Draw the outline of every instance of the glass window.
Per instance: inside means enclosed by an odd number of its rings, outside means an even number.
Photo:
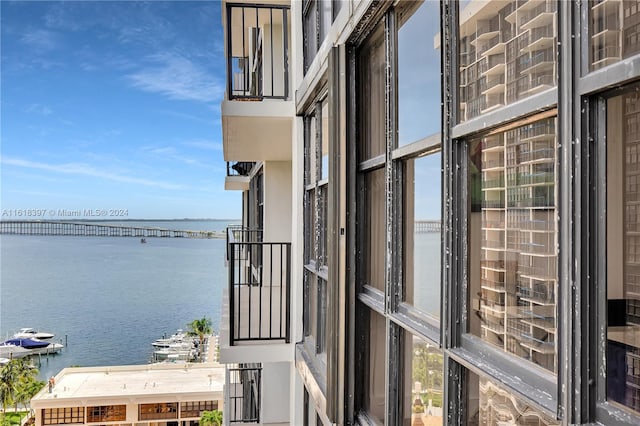
[[[443,425],[443,356],[438,347],[406,332],[405,337],[404,365],[409,366],[404,372],[403,422],[404,426],[423,425]]]
[[[110,405],[106,406],[91,406],[87,407],[87,423],[90,423],[122,421],[126,420],[126,405]]]
[[[316,2],[315,0],[305,0],[303,4],[303,45],[304,53],[303,57],[304,61],[304,71],[306,72],[316,55],[318,47],[317,34],[317,18],[318,14]]]
[[[557,348],[556,325],[557,264],[556,231],[556,181],[555,160],[556,144],[555,117],[550,117],[504,131],[487,134],[470,142],[469,147],[470,234],[469,309],[469,331],[505,351],[552,372],[556,371]]]
[[[182,402],[180,407],[181,413],[181,418],[194,417],[201,417],[203,411],[210,411],[218,409],[218,401],[209,400],[209,401]]]
[[[327,179],[329,175],[329,132],[329,115],[328,100],[329,99],[325,98],[322,103],[321,111],[322,123],[321,142],[320,151],[321,149],[320,158],[321,163],[320,172],[320,180]]]
[[[589,2],[589,69],[593,71],[639,53],[640,49],[638,14],[638,0],[633,0],[597,0]]]
[[[385,384],[385,374],[386,354],[385,350],[386,340],[386,321],[385,317],[373,311],[369,311],[369,349],[368,370],[366,378],[367,382],[367,392],[365,398],[365,408],[370,419],[374,422],[381,424],[385,424],[385,395],[386,391]]]
[[[640,192],[640,95],[634,90],[628,93],[607,100],[607,246],[607,351],[606,386],[608,400],[640,413]]]
[[[404,207],[405,213],[404,260],[404,301],[418,309],[437,318],[440,318],[441,287],[440,283],[441,271],[441,167],[441,154],[438,153],[408,160],[405,164],[405,194]]]
[[[178,403],[152,403],[148,404],[139,404],[139,421],[147,420],[178,419]]]
[[[357,65],[359,69],[358,92],[359,130],[360,128],[359,157],[360,161],[374,158],[385,153],[385,122],[385,104],[386,70],[384,32],[384,22],[380,22],[358,53]]]
[[[304,175],[308,177],[307,184],[313,184],[317,182],[318,176],[318,172],[317,167],[318,163],[317,156],[317,140],[316,142],[317,134],[316,119],[315,114],[307,118],[309,124],[308,143],[307,141],[308,149],[307,153],[308,159],[308,169]]]
[[[561,422],[535,408],[490,380],[483,378],[471,372],[467,372],[468,383],[467,424],[490,425],[506,425],[559,426]]]
[[[385,204],[385,170],[381,168],[365,174],[365,200],[364,212],[366,216],[366,225],[364,229],[365,250],[364,255],[364,279],[366,284],[384,292],[385,284],[385,246],[386,230],[385,219],[386,215]]]
[[[42,421],[44,425],[73,424],[80,423],[84,423],[84,416],[85,412],[84,407],[64,407],[62,408],[52,408],[42,409],[41,413],[42,415]]]
[[[527,97],[556,85],[556,0],[520,0],[514,1],[486,2],[479,6],[480,2],[470,2],[460,14],[460,40],[459,61],[460,65],[459,110],[460,121],[465,121],[497,108]]]
[[[438,31],[440,26],[439,22],[440,18],[439,2],[428,1],[424,2],[406,1],[399,3],[400,7],[397,13],[399,22],[398,39],[398,121],[398,142],[400,146],[417,141],[429,135],[439,132],[441,127],[441,93],[440,50],[432,48],[434,38]],[[416,40],[424,40],[424,43],[416,44]]]

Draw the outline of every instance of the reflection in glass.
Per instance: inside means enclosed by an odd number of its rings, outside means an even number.
[[[636,1],[607,0],[589,1],[589,64],[592,71],[640,53],[640,4]]]
[[[325,97],[325,99],[322,103],[321,115],[322,119],[321,138],[321,158],[320,179],[323,180],[328,178],[328,174],[329,146],[329,116],[328,101]]]
[[[541,412],[490,380],[480,377],[468,371],[468,415],[467,424],[482,425],[514,425],[559,426],[561,422]]]
[[[473,0],[460,12],[460,94],[459,112],[461,121],[466,121],[504,105],[510,104],[556,85],[556,16],[557,0],[530,0],[481,2]]]
[[[380,424],[384,424],[385,416],[385,365],[386,321],[384,317],[374,311],[369,311],[369,353],[367,381],[367,393],[365,397],[365,408],[372,420],[376,421]]]
[[[471,201],[470,224],[471,257],[469,280],[470,311],[469,331],[509,353],[527,360],[551,372],[556,372],[557,347],[556,328],[556,267],[557,259],[556,236],[556,186],[555,159],[556,145],[555,118],[547,118],[503,132],[489,134],[470,142],[469,187]]]
[[[607,286],[608,311],[607,316],[607,398],[611,400],[640,413],[640,202],[640,97],[636,90],[626,94],[609,99],[607,104]]]
[[[364,273],[365,284],[369,285],[384,292],[385,282],[385,169],[378,169],[365,175],[366,189],[366,200],[365,204],[366,226],[364,229],[365,234]]]
[[[442,400],[443,394],[443,356],[437,347],[413,335],[405,333],[405,365],[411,367],[405,369],[404,380],[404,405],[403,409],[404,415],[403,425],[407,426],[412,425],[443,425],[443,415]]]
[[[441,105],[440,87],[441,83],[440,60],[440,51],[432,47],[434,38],[440,26],[440,2],[429,1],[423,2],[406,1],[400,2],[397,14],[399,22],[398,39],[398,117],[399,123],[398,142],[400,146],[417,141],[440,131]],[[417,48],[416,40],[423,40],[424,44]]]
[[[405,201],[404,272],[404,301],[422,311],[438,318],[440,317],[441,288],[440,283],[441,235],[441,156],[439,152],[428,156],[407,160],[405,167]]]
[[[307,172],[308,177],[307,184],[315,184],[317,180],[317,144],[316,137],[317,131],[316,127],[317,125],[317,121],[315,115],[308,118],[309,122],[309,128],[308,133],[309,139],[307,155],[309,162],[309,168]]]
[[[374,158],[385,153],[385,101],[386,71],[384,27],[384,22],[380,22],[359,51],[357,60],[359,72],[358,77],[358,106],[359,116],[358,120],[360,133],[359,138],[359,161]]]

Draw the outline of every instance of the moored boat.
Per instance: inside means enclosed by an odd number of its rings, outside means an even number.
[[[23,348],[23,347],[12,344],[4,343],[0,343],[0,357],[10,359],[21,358],[32,354],[31,350]]]
[[[41,340],[52,339],[55,335],[51,333],[38,331],[33,328],[21,328],[18,332],[13,335],[14,338],[35,338]]]
[[[44,341],[39,340],[34,338],[13,338],[8,340],[3,343],[12,345],[19,346],[26,349],[35,349],[44,348],[50,345],[50,342]]]

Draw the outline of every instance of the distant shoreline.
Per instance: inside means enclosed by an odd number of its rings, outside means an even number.
[[[134,219],[130,218],[124,219],[98,219],[76,218],[59,218],[37,219],[21,219],[12,218],[10,219],[0,219],[0,222],[4,221],[11,222],[19,221],[24,222],[33,221],[31,222],[46,221],[59,221],[82,222],[174,222],[179,221],[183,222],[188,221],[192,222],[197,221],[239,221],[242,219],[232,219],[224,218],[220,219],[210,218],[191,218],[169,219]]]

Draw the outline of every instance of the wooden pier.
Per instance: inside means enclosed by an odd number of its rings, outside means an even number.
[[[437,220],[418,220],[414,222],[414,233],[441,233],[441,221]]]
[[[123,225],[117,224],[105,224],[62,221],[0,221],[0,235],[28,235],[51,236],[95,236],[148,238],[152,237],[173,238],[197,238],[202,239],[225,238],[226,231],[218,231],[177,230],[165,228]]]

